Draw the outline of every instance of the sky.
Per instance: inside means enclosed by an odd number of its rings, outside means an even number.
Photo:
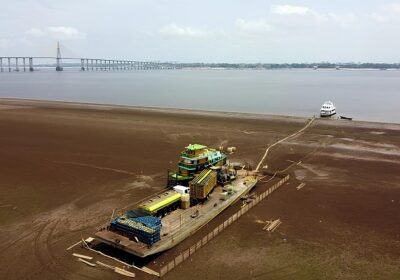
[[[377,62],[400,63],[400,0],[300,0],[296,1],[264,0],[66,0],[0,0],[0,56],[54,56],[56,52],[56,43],[60,40],[62,56],[74,57],[189,62],[268,63],[337,62]]]

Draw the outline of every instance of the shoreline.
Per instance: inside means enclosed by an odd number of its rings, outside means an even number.
[[[398,209],[400,193],[400,125],[336,120],[316,119],[308,129],[296,134],[307,122],[307,118],[202,111],[15,99],[0,99],[0,117],[1,137],[0,164],[2,179],[0,214],[0,237],[4,246],[0,258],[7,268],[0,273],[0,279],[48,279],[63,275],[79,280],[86,279],[87,267],[79,265],[65,250],[83,237],[92,236],[96,230],[110,220],[110,215],[128,209],[137,202],[152,196],[166,187],[166,170],[174,170],[179,159],[178,155],[188,143],[198,142],[213,147],[237,147],[235,153],[229,155],[229,160],[254,168],[262,160],[266,173],[285,170],[291,178],[276,192],[260,203],[196,253],[196,260],[171,271],[167,278],[181,280],[194,271],[209,278],[248,278],[248,266],[277,279],[301,270],[303,278],[324,278],[327,270],[336,278],[343,277],[344,267],[349,279],[358,279],[366,274],[379,279],[383,268],[388,275],[397,275],[400,271],[400,246],[398,239],[400,213]],[[141,262],[134,258],[128,260],[155,270],[169,263],[236,212],[236,207],[228,208],[195,234],[162,254]],[[227,267],[226,259],[219,257],[229,255],[247,258],[249,263]],[[265,221],[280,219],[284,223],[273,233],[266,233],[263,229]],[[260,193],[267,187],[268,181],[261,180],[254,191]],[[84,252],[100,261],[114,263],[90,252]],[[137,270],[138,279],[155,279]],[[339,257],[327,263],[326,259],[334,255]],[[304,270],[310,263],[314,264],[312,269]],[[14,261],[14,256],[24,256]]]
[[[279,115],[256,113],[252,113],[225,111],[214,111],[178,108],[151,107],[124,105],[93,103],[77,102],[46,100],[34,99],[12,98],[0,98],[0,111],[3,109],[11,109],[9,107],[16,106],[26,107],[49,108],[81,109],[98,110],[112,110],[149,112],[169,114],[188,115],[208,117],[255,120],[282,121],[286,121],[298,123],[303,122],[313,117],[314,116],[306,117],[301,116]],[[379,129],[400,130],[400,123],[381,122],[377,122],[358,120],[346,120],[322,118],[316,117],[316,123],[329,126],[356,127],[360,128]],[[1,107],[3,106],[8,106],[7,108]]]

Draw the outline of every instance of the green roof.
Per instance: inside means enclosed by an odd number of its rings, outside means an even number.
[[[186,149],[191,150],[193,151],[203,149],[208,147],[200,144],[189,144],[186,148]]]

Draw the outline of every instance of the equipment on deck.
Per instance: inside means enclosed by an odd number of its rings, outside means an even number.
[[[151,245],[156,242],[160,240],[161,218],[158,217],[148,216],[133,218],[128,218],[125,214],[113,220],[110,225],[110,229],[119,232],[133,240],[137,239],[142,242],[146,244]]]
[[[190,194],[191,198],[196,199],[205,199],[212,190],[217,184],[217,173],[214,171],[210,169],[205,169],[190,182]]]
[[[180,200],[182,195],[174,190],[169,190],[169,191],[162,193],[159,195],[151,198],[139,205],[138,209],[142,210],[149,215],[153,215],[162,216],[169,212],[174,210],[179,207]]]

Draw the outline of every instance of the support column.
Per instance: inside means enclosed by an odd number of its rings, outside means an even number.
[[[94,70],[94,61],[95,60],[91,59],[91,70]]]
[[[34,71],[33,64],[33,59],[31,56],[29,59],[29,71],[32,72]]]
[[[81,71],[85,71],[84,63],[84,59],[81,59]]]
[[[1,56],[0,61],[0,72],[3,72],[3,59]]]
[[[108,70],[111,71],[111,60],[108,60]]]
[[[25,73],[26,69],[26,64],[25,57],[23,57],[23,70]]]
[[[10,73],[11,71],[11,63],[10,62],[11,58],[8,58],[8,67]]]
[[[89,59],[86,59],[86,70],[89,71]]]
[[[18,57],[15,58],[16,64],[16,71],[18,72],[19,71],[18,58]]]

